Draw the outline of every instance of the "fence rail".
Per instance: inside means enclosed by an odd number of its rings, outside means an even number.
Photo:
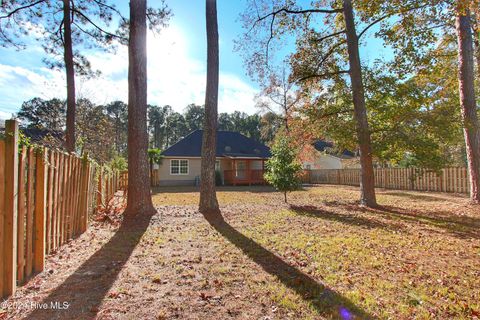
[[[449,192],[454,193],[469,193],[469,183],[466,167],[449,167],[441,170],[439,174],[424,169],[406,168],[380,168],[374,169],[375,179],[375,187],[391,189],[425,191]],[[305,171],[303,178],[303,183],[322,184],[331,184],[360,186],[360,169],[317,169]]]
[[[0,140],[0,297],[5,297],[14,293],[17,286],[22,284],[34,274],[43,271],[46,255],[55,251],[66,242],[86,231],[89,217],[96,209],[110,199],[119,187],[119,173],[104,172],[85,158],[81,158],[61,152],[32,146],[18,148],[19,127],[16,121],[10,120],[6,122],[5,138]]]

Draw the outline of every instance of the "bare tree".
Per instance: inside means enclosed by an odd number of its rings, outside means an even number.
[[[216,144],[216,138],[218,109],[217,111],[218,99],[219,71],[219,55],[218,32],[217,17],[216,0],[206,0],[206,19],[207,41],[207,75],[205,105],[205,115],[202,146],[201,175],[200,188],[200,198],[199,211],[203,213],[220,213],[220,211],[216,195],[215,176]]]
[[[128,184],[127,207],[125,211],[125,216],[132,216],[140,214],[153,214],[155,210],[152,203],[150,188],[149,163],[148,158],[147,105],[147,55],[146,51],[147,25],[147,11],[146,0],[130,0],[130,19],[129,42],[128,50],[129,54],[128,87],[128,173],[129,179]]]
[[[289,121],[293,110],[300,100],[301,96],[299,92],[295,92],[294,82],[290,81],[289,76],[287,73],[286,61],[284,61],[281,68],[281,75],[271,71],[268,82],[256,98],[257,102],[257,107],[267,112],[271,112],[279,115],[282,119],[285,130],[289,133]]]

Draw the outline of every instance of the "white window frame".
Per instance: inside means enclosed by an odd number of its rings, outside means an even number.
[[[170,159],[170,175],[189,175],[189,160],[187,159]],[[186,161],[187,165],[187,172],[185,173],[181,173],[181,161]],[[178,173],[173,173],[172,170],[173,167],[172,164],[173,161],[178,161]]]

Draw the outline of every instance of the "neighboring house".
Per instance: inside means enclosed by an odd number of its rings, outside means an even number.
[[[217,131],[216,156],[216,170],[220,172],[224,184],[234,185],[245,184],[263,184],[264,163],[270,156],[270,149],[261,143],[236,132],[224,131]],[[201,171],[201,154],[203,130],[196,130],[178,142],[167,149],[162,154],[164,157],[162,163],[159,167],[159,173],[160,185],[195,185],[199,183]]]
[[[30,139],[31,143],[37,144],[38,145],[42,145],[50,148],[59,149],[64,149],[64,132],[55,130],[38,128],[20,128],[20,129],[23,134]]]
[[[312,155],[302,162],[302,167],[307,170],[314,169],[334,169],[355,168],[359,167],[358,160],[354,153],[348,150],[344,150],[340,152],[334,148],[334,146],[332,143],[321,140],[317,140],[313,145],[314,151]]]
[[[29,139],[31,143],[48,147],[54,149],[64,149],[64,132],[55,130],[39,128],[29,127],[20,126],[20,131],[23,135]],[[0,134],[4,134],[5,130],[5,121],[0,119]]]

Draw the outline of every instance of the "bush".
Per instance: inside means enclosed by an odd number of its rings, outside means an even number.
[[[112,170],[125,171],[129,168],[128,167],[127,161],[125,158],[118,155],[116,155],[108,164],[108,165]]]

